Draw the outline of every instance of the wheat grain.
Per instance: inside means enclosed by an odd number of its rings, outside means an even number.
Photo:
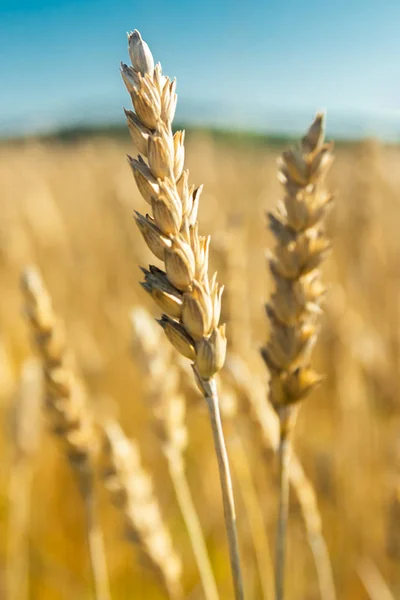
[[[162,517],[151,479],[142,466],[141,459],[138,446],[132,441],[127,439],[117,422],[107,420],[102,427],[102,439],[103,477],[105,486],[108,490],[113,502],[121,511],[124,517],[127,536],[129,540],[140,548],[142,555],[154,572],[158,575],[170,598],[174,600],[182,598],[181,574],[182,570],[181,560],[173,546],[171,536]]]
[[[310,355],[317,338],[317,317],[320,312],[325,289],[321,282],[318,268],[331,246],[324,233],[322,221],[333,197],[324,190],[324,177],[332,162],[332,144],[324,144],[324,116],[318,113],[307,133],[302,139],[300,147],[283,152],[280,162],[279,178],[285,189],[285,196],[277,216],[269,213],[269,226],[276,240],[275,252],[269,259],[270,270],[275,283],[275,291],[266,307],[270,325],[270,339],[262,354],[270,374],[269,400],[278,414],[280,425],[280,441],[278,449],[280,482],[279,510],[276,555],[276,600],[284,600],[285,551],[289,488],[290,434],[295,422],[298,404],[322,379],[309,365]]]
[[[109,600],[110,596],[108,582],[107,570],[101,530],[97,524],[95,513],[94,479],[93,462],[96,443],[94,424],[84,386],[72,369],[72,359],[67,346],[64,325],[54,314],[50,296],[45,288],[39,273],[34,267],[28,267],[23,273],[21,282],[25,303],[25,313],[31,324],[34,342],[42,358],[45,387],[45,407],[51,430],[60,440],[70,464],[76,474],[81,495],[84,503],[88,541],[96,600]]]
[[[175,91],[176,83],[163,75],[160,64],[155,65],[150,49],[137,30],[128,35],[128,45],[132,66],[122,64],[121,73],[132,100],[135,111],[125,111],[133,140],[141,154],[137,159],[129,158],[139,191],[152,210],[152,216],[136,213],[136,222],[149,248],[156,257],[164,263],[165,271],[153,266],[143,270],[145,277],[144,287],[164,313],[159,322],[170,341],[181,354],[192,361],[195,377],[208,405],[219,469],[236,600],[244,598],[236,526],[236,518],[229,466],[219,411],[218,397],[214,376],[223,366],[226,350],[225,325],[219,325],[223,287],[219,286],[215,275],[210,279],[208,273],[208,259],[210,238],[198,235],[197,215],[202,187],[188,186],[188,171],[184,169],[184,132],[171,133],[177,98]]]

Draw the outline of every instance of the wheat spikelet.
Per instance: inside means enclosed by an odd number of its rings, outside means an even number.
[[[51,300],[38,271],[31,267],[24,270],[21,280],[25,303],[25,313],[32,327],[34,341],[42,359],[45,385],[45,409],[48,416],[51,431],[59,438],[69,462],[77,476],[79,488],[85,505],[87,534],[96,596],[97,600],[106,600],[110,598],[108,587],[108,579],[101,531],[95,522],[95,501],[94,494],[93,461],[96,444],[94,423],[84,387],[74,372],[71,363],[71,357],[67,346],[64,326],[54,313]]]
[[[270,373],[270,400],[282,422],[282,427],[289,425],[289,415],[293,414],[292,407],[302,399],[322,380],[309,366],[310,354],[317,338],[317,318],[320,313],[325,290],[320,280],[319,266],[330,249],[330,243],[325,236],[322,225],[323,218],[332,201],[332,196],[323,190],[324,177],[332,162],[332,144],[324,144],[323,115],[319,114],[302,140],[301,147],[284,152],[280,164],[279,178],[285,189],[284,201],[277,216],[269,213],[269,226],[276,240],[275,254],[270,257],[269,266],[275,285],[275,291],[266,307],[270,325],[270,339],[262,354]]]
[[[12,428],[13,459],[10,472],[9,491],[8,557],[7,562],[7,599],[12,600],[27,600],[29,596],[29,547],[28,538],[30,514],[31,487],[33,472],[32,459],[36,451],[39,441],[41,429],[42,387],[42,373],[39,362],[35,359],[27,359],[22,366],[19,384],[15,400],[13,404]]]
[[[43,363],[46,392],[46,402],[45,407],[48,414],[51,428],[54,434],[58,436],[65,449],[69,462],[76,472],[81,473],[91,472],[91,461],[95,438],[94,425],[84,388],[71,368],[71,354],[69,354],[66,342],[64,325],[54,314],[50,297],[42,282],[39,272],[31,267],[24,271],[22,278],[22,288],[25,299],[25,313],[29,320],[32,328],[34,341],[40,353]]]
[[[188,435],[185,423],[185,401],[179,386],[180,382],[179,366],[174,363],[175,351],[170,347],[163,344],[154,321],[144,309],[134,309],[131,313],[131,318],[133,334],[133,350],[135,357],[139,359],[141,367],[145,374],[146,399],[151,407],[156,428],[168,465],[180,509],[189,535],[200,573],[205,596],[209,600],[218,600],[218,593],[201,527],[193,501],[185,473],[183,453],[186,447]]]
[[[324,118],[322,114],[318,114],[298,148],[283,152],[280,162],[279,178],[284,187],[285,195],[277,216],[269,213],[269,225],[276,241],[275,252],[269,259],[270,270],[275,283],[275,291],[266,307],[270,325],[270,338],[267,346],[262,349],[262,354],[270,374],[269,398],[278,415],[280,423],[279,463],[280,481],[280,497],[276,555],[276,599],[282,600],[284,596],[284,581],[285,547],[289,488],[290,432],[295,420],[297,405],[322,379],[310,366],[310,355],[317,338],[316,320],[320,312],[325,289],[320,280],[319,266],[330,248],[330,243],[324,233],[322,222],[333,197],[324,190],[324,177],[332,162],[332,144],[324,144]]]
[[[181,561],[173,546],[171,536],[163,520],[153,487],[151,479],[142,466],[139,450],[136,444],[126,438],[118,423],[110,421],[104,424],[102,432],[102,457],[104,462],[103,475],[104,483],[109,492],[113,502],[121,511],[124,517],[127,535],[129,540],[137,545],[150,566],[160,578],[171,599],[182,599],[181,576],[182,568]]]
[[[232,484],[219,410],[217,390],[214,376],[223,367],[226,351],[225,325],[219,325],[223,288],[218,284],[215,273],[210,279],[208,272],[209,237],[199,237],[197,215],[202,187],[189,186],[188,171],[184,169],[184,132],[171,133],[177,98],[175,91],[176,83],[163,75],[160,64],[155,65],[150,49],[137,30],[128,35],[128,45],[132,66],[121,64],[121,74],[132,100],[135,111],[125,111],[131,136],[140,153],[138,159],[129,159],[138,188],[145,201],[151,206],[152,215],[136,214],[136,222],[149,248],[156,258],[164,263],[165,271],[153,266],[143,270],[145,276],[144,287],[164,313],[159,322],[168,338],[178,351],[193,362],[193,370],[198,384],[208,404],[219,468],[235,595],[237,600],[243,598],[243,591]]]

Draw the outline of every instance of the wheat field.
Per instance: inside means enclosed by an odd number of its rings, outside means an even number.
[[[132,310],[145,310],[159,319],[159,314],[139,285],[139,265],[148,265],[152,258],[136,227],[132,209],[147,212],[124,156],[133,151],[129,140],[93,137],[65,143],[39,140],[0,145],[0,275],[0,393],[2,418],[0,488],[0,596],[4,598],[10,563],[17,561],[20,575],[13,598],[46,600],[91,599],[91,578],[84,531],[84,509],[72,473],[57,442],[34,410],[35,390],[26,386],[30,406],[17,410],[23,395],[27,363],[35,354],[23,308],[19,275],[28,264],[39,267],[57,313],[65,322],[69,344],[74,353],[76,369],[87,388],[89,401],[96,415],[118,419],[126,435],[137,444],[174,547],[182,562],[183,597],[195,600],[203,597],[194,556],[178,505],[152,408],[157,392],[154,371],[146,369],[132,325]],[[294,437],[295,451],[316,492],[339,600],[383,600],[400,597],[400,414],[398,373],[400,364],[400,271],[397,263],[400,251],[400,149],[370,141],[336,147],[336,158],[327,181],[336,203],[328,218],[328,232],[334,248],[322,271],[328,291],[313,361],[326,378],[300,409]],[[238,138],[218,139],[205,133],[188,132],[186,145],[191,181],[204,186],[199,217],[200,232],[212,233],[210,262],[225,287],[221,321],[227,322],[228,360],[220,375],[225,435],[232,466],[246,597],[253,600],[270,596],[277,501],[277,468],[274,453],[263,448],[246,411],[234,412],[242,390],[232,382],[236,364],[245,365],[251,374],[250,387],[266,404],[268,374],[259,352],[269,333],[263,305],[273,291],[264,251],[273,244],[264,213],[274,208],[282,194],[275,161],[284,148]],[[181,369],[172,394],[185,398],[187,437],[185,455],[186,474],[221,599],[232,598],[232,592],[217,469],[205,402]],[[96,482],[99,499],[98,516],[103,530],[112,599],[165,597],[162,586],[138,550],[127,542],[121,514],[113,507],[99,475]],[[310,600],[320,598],[317,573],[296,494],[291,494],[287,574],[287,600]],[[179,360],[154,325],[155,342],[149,353],[157,363],[160,385]],[[257,501],[260,529],[249,512],[249,502]],[[241,468],[240,456],[245,456],[248,470]]]

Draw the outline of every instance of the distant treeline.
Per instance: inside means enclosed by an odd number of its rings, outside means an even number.
[[[34,140],[46,142],[47,141],[66,143],[75,143],[87,139],[99,137],[120,140],[125,140],[129,139],[129,133],[126,125],[116,124],[106,124],[108,125],[88,126],[71,126],[47,133],[5,138],[0,143],[19,143]],[[221,143],[252,144],[281,147],[288,144],[295,143],[298,138],[290,135],[261,133],[252,131],[246,131],[222,129],[202,127],[195,127],[176,124],[175,130],[185,129],[188,135],[196,134],[206,134],[216,141]],[[353,140],[341,140],[335,143],[340,146],[352,146],[358,142]]]

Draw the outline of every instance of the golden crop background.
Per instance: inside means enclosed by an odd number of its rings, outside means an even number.
[[[151,427],[150,409],[144,403],[145,383],[139,363],[130,352],[130,309],[135,306],[152,308],[139,284],[139,264],[146,266],[151,257],[132,219],[133,209],[145,209],[123,155],[134,150],[128,143],[99,138],[67,144],[30,142],[0,147],[0,390],[3,431],[0,438],[0,579],[3,589],[6,571],[9,503],[8,488],[13,458],[11,411],[21,365],[33,353],[27,324],[21,315],[20,270],[27,264],[38,264],[58,312],[66,321],[69,339],[97,412],[113,410],[127,433],[139,441],[145,465],[153,474],[158,497],[184,563],[184,577],[189,599],[202,598],[196,568],[158,441]],[[400,233],[400,148],[380,146],[376,141],[339,147],[328,185],[338,196],[328,224],[334,250],[324,269],[324,280],[330,287],[314,362],[327,381],[301,407],[294,446],[318,494],[324,533],[329,547],[339,600],[363,600],[371,597],[365,589],[365,572],[382,574],[396,598],[400,598],[400,407],[399,384],[400,348]],[[266,229],[265,210],[274,208],[282,193],[276,177],[276,159],[281,149],[248,142],[218,142],[206,135],[191,134],[188,140],[188,164],[193,182],[205,184],[200,211],[200,230],[212,233],[211,262],[226,285],[225,315],[231,352],[241,354],[254,374],[266,383],[268,376],[257,352],[268,332],[263,306],[271,291],[264,251],[273,242]],[[89,599],[90,578],[83,524],[83,513],[74,479],[55,440],[44,429],[34,462],[29,539],[30,598],[40,600]],[[223,600],[232,595],[216,463],[205,405],[196,397],[188,402],[189,449],[187,455],[187,471]],[[99,485],[101,509],[114,600],[163,597],[153,576],[140,563],[136,552],[123,540],[122,521]],[[319,598],[315,569],[296,501],[292,494],[288,573],[288,600],[310,600]],[[277,490],[273,457],[263,455],[249,431],[246,444],[272,550],[273,546]],[[238,491],[238,518],[248,598],[261,598],[247,516]],[[226,424],[228,449],[235,447],[237,432]]]

